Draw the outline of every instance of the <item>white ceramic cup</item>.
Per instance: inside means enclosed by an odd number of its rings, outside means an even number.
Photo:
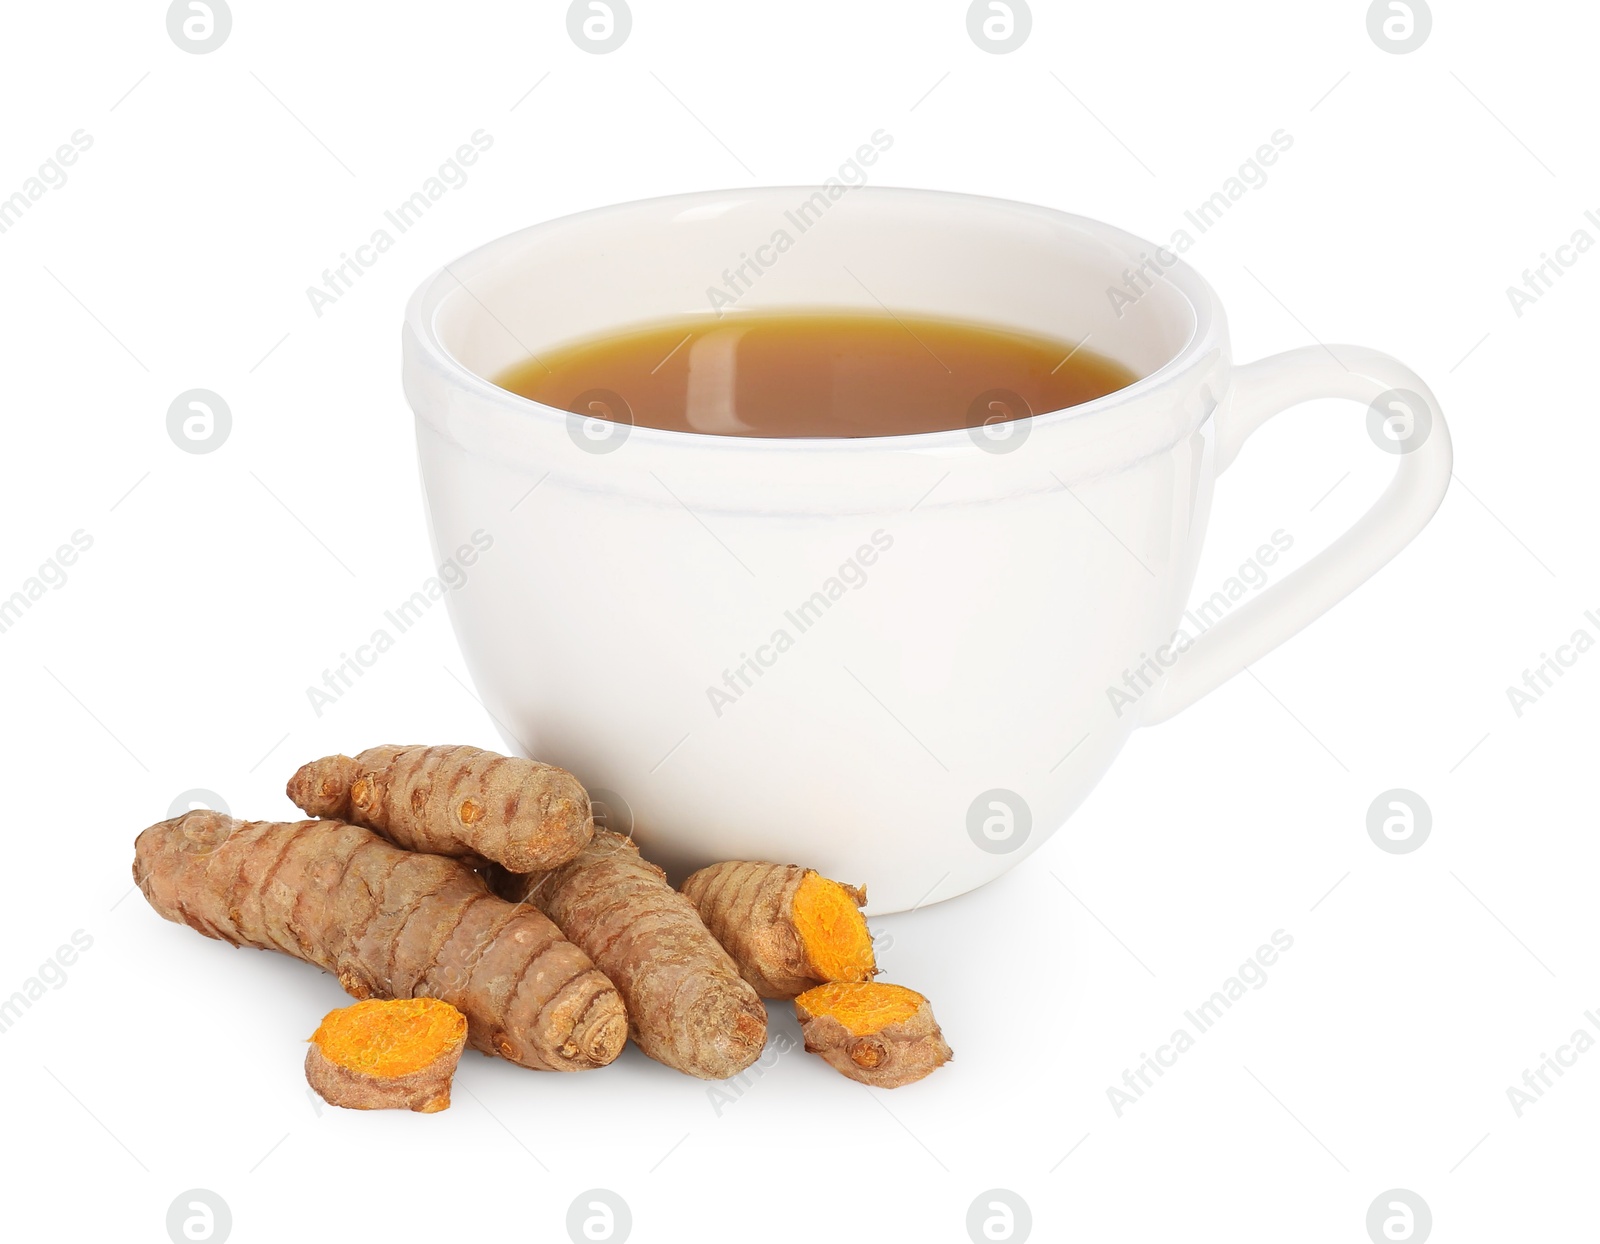
[[[672,871],[735,857],[799,862],[869,890],[871,911],[892,912],[949,898],[989,881],[1041,844],[1078,806],[1136,727],[1167,719],[1298,631],[1388,562],[1433,516],[1451,477],[1450,439],[1436,402],[1416,373],[1367,348],[1311,346],[1235,368],[1215,292],[1172,252],[1101,223],[1036,206],[932,191],[790,187],[683,195],[598,209],[525,229],[479,248],[428,279],[408,304],[403,366],[436,553],[466,570],[447,602],[476,689],[510,747],[574,770],[620,827]],[[1143,377],[1122,391],[1067,410],[965,430],[855,439],[766,439],[673,432],[598,420],[514,396],[486,379],[552,345],[715,308],[727,317],[753,309],[826,308],[921,314],[1018,328],[1093,348]],[[1265,419],[1300,401],[1346,397],[1396,463],[1388,490],[1351,529],[1302,567],[1231,610],[1202,601],[1203,634],[1183,624],[1216,478]]]

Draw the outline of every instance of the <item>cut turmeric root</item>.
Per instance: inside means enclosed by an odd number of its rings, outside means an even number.
[[[363,751],[357,756],[331,755],[302,766],[288,782],[288,798],[309,815],[342,820],[374,830],[403,848],[457,857],[482,857],[519,873],[553,868],[572,858],[591,838],[594,826],[588,794],[573,775],[557,767],[465,746],[406,747],[384,746]]]
[[[894,984],[838,982],[816,986],[794,999],[806,1051],[816,1053],[844,1075],[873,1087],[892,1088],[919,1080],[953,1057],[924,996]]]
[[[466,1017],[472,1047],[534,1069],[575,1070],[605,1065],[615,1059],[627,1039],[627,1018],[622,999],[608,979],[539,911],[495,898],[482,878],[459,861],[401,850],[363,828],[337,821],[243,822],[210,810],[197,810],[143,830],[137,841],[133,877],[158,914],[222,941],[283,952],[333,972],[347,992],[358,999],[434,997],[451,1004]]]
[[[332,1105],[354,1109],[404,1109],[431,1114],[449,1107],[450,1083],[464,1047],[468,1028],[466,1019],[453,1005],[431,998],[364,1001],[329,1013],[311,1038],[304,1069],[311,1088]]]
[[[670,886],[660,868],[644,860],[632,840],[602,828],[576,858],[555,871],[525,876],[499,874],[496,886],[504,897],[536,904],[614,983],[626,1002],[632,1037],[646,1055],[680,1071],[706,1079],[726,1079],[746,1069],[761,1055],[766,1039],[767,1011],[732,959],[707,930],[690,902]]]
[[[834,882],[800,866],[733,860],[702,869],[687,878],[681,890],[757,992],[765,998],[790,999],[817,984],[834,981],[868,982],[877,972],[871,936],[861,911],[866,891]]]

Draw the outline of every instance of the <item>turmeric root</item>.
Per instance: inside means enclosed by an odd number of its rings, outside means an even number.
[[[681,891],[694,904],[707,927],[732,956],[745,977],[763,998],[790,999],[820,982],[869,980],[877,973],[871,935],[859,909],[865,902],[865,891],[823,878],[812,870],[793,865],[732,861],[710,866],[689,876]]]
[[[626,1041],[626,1013],[620,995],[580,949],[566,940],[544,914],[497,899],[480,876],[455,860],[401,850],[363,828],[337,821],[243,822],[209,810],[197,810],[143,830],[136,843],[134,879],[159,915],[231,944],[281,951],[326,969],[356,999],[435,997],[464,1013],[472,1047],[535,1069],[575,1070],[608,1064]]]
[[[844,1075],[873,1087],[893,1088],[922,1079],[953,1056],[923,995],[893,984],[837,982],[820,985],[799,995],[794,1001],[806,1051],[816,1053]]]
[[[481,857],[522,873],[555,867],[573,857],[591,839],[593,823],[588,795],[573,775],[557,767],[465,746],[406,747],[386,746],[367,750],[354,757],[333,755],[303,765],[287,783],[288,798],[309,815],[343,820],[372,829],[404,848],[457,857]]]
[[[737,966],[706,928],[690,902],[671,888],[660,869],[642,858],[632,840],[602,828],[576,858],[555,871],[527,876],[498,875],[499,891],[507,898],[532,902],[549,916],[570,940],[589,953],[622,994],[628,1010],[631,1036],[646,1055],[682,1072],[707,1079],[725,1079],[746,1069],[762,1054],[766,1035],[766,1011],[753,989],[741,977]]]
[[[355,1109],[407,1109],[428,1114],[446,1109],[450,1103],[450,1083],[465,1044],[468,1024],[464,1016],[450,1004],[430,998],[391,1000],[369,1000],[329,1012],[311,1038],[304,1069],[310,1086],[331,1105]]]

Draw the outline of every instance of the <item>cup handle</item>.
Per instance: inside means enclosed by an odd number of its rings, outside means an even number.
[[[1142,722],[1149,725],[1167,720],[1300,631],[1379,570],[1420,532],[1440,506],[1452,475],[1452,443],[1438,403],[1420,377],[1397,360],[1374,350],[1343,345],[1306,347],[1270,357],[1236,369],[1231,401],[1218,409],[1215,447],[1218,474],[1231,464],[1247,437],[1274,415],[1301,402],[1330,397],[1351,399],[1364,404],[1376,444],[1399,457],[1396,470],[1386,490],[1355,524],[1309,562],[1202,634],[1178,657]]]

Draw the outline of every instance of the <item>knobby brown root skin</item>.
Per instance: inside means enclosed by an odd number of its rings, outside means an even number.
[[[952,1058],[952,1051],[944,1039],[926,998],[897,984],[840,982],[818,986],[800,995],[794,1000],[806,1051],[816,1053],[842,1074],[872,1087],[895,1088],[921,1079]]]
[[[572,858],[592,838],[593,820],[588,795],[573,775],[558,767],[466,746],[383,746],[361,752],[357,757],[331,755],[302,766],[288,782],[287,796],[308,815],[340,819],[369,828],[408,849],[458,857],[480,857],[521,873],[555,867]]]
[[[865,902],[865,890],[834,882],[800,866],[748,861],[728,861],[700,870],[686,879],[681,892],[694,904],[706,926],[732,956],[745,977],[763,998],[789,999],[820,983],[837,980],[868,981],[877,973],[871,935],[859,909]]]
[[[576,858],[557,870],[525,877],[499,873],[496,883],[505,897],[531,902],[550,917],[571,941],[587,951],[625,998],[632,1037],[646,1055],[677,1070],[706,1079],[725,1079],[746,1069],[761,1055],[766,1039],[766,1011],[753,989],[741,977],[737,966],[704,925],[691,903],[671,888],[660,868],[644,860],[631,840],[602,828]]]
[[[458,861],[400,849],[363,828],[335,820],[245,823],[209,810],[198,810],[145,829],[136,842],[134,879],[159,915],[235,945],[280,951],[329,970],[356,999],[434,997],[454,1005],[467,1019],[469,1045],[535,1069],[574,1070],[604,1065],[616,1058],[627,1038],[626,1010],[612,983],[539,911],[494,897],[482,878]]]
[[[325,1100],[336,1106],[354,1109],[406,1109],[427,1114],[443,1110],[450,1105],[450,1084],[466,1041],[468,1025],[465,1017],[450,1004],[431,998],[389,1000],[368,1000],[329,1013],[311,1038],[305,1066],[308,1083]]]

